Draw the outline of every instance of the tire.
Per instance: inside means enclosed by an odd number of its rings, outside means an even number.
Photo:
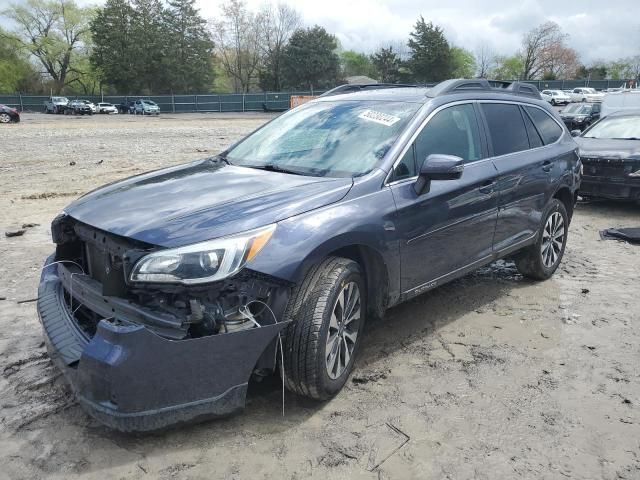
[[[366,309],[366,295],[365,284],[359,265],[352,260],[336,257],[329,257],[311,269],[302,281],[294,289],[285,312],[285,319],[292,321],[283,336],[285,386],[292,392],[317,400],[326,400],[340,391],[350,374],[361,343]],[[348,302],[351,306],[352,315],[347,315],[345,323],[340,322],[341,306],[349,294],[353,300],[359,299],[359,303]]]
[[[568,232],[569,220],[565,205],[554,197],[547,207],[545,211],[536,243],[522,250],[515,258],[516,267],[523,276],[536,280],[548,280],[556,270],[561,262],[566,246]],[[550,236],[556,236],[556,241],[549,240]]]
[[[11,118],[9,114],[5,113],[0,113],[0,123],[9,123],[11,122]]]
[[[553,99],[552,98],[551,105],[555,107],[557,104],[555,100]]]

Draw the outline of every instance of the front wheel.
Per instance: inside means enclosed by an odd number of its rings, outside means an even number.
[[[0,113],[0,123],[8,123],[11,121],[11,117],[6,113]]]
[[[569,221],[565,205],[554,197],[547,207],[536,243],[526,248],[516,256],[515,261],[517,269],[523,276],[537,280],[545,280],[551,277],[558,267],[562,259],[566,245]]]
[[[285,318],[293,321],[286,331],[283,341],[285,386],[293,392],[318,400],[324,400],[338,393],[345,383],[353,367],[355,357],[359,349],[365,320],[366,304],[366,294],[365,285],[359,265],[352,260],[336,257],[330,257],[311,269],[302,282],[294,289],[285,313]]]

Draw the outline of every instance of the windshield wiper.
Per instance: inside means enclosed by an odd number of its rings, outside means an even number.
[[[228,165],[232,165],[232,163],[230,162],[225,154],[219,154],[215,156],[210,158],[211,161],[222,161],[226,163]]]
[[[286,168],[280,166],[275,164],[266,164],[262,165],[241,165],[245,167],[275,172],[288,174],[299,175],[308,175],[304,172],[303,172]]]

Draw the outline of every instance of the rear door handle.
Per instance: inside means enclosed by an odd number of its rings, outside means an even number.
[[[553,167],[553,165],[551,161],[547,160],[543,162],[542,166],[542,170],[545,172],[550,172]]]
[[[485,194],[493,193],[496,182],[495,181],[486,181],[478,190],[479,192]]]

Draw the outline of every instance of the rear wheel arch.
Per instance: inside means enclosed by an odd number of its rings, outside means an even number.
[[[569,222],[572,218],[576,198],[572,193],[569,187],[565,186],[561,186],[555,193],[552,198],[555,198],[559,200],[564,204],[569,220]]]

